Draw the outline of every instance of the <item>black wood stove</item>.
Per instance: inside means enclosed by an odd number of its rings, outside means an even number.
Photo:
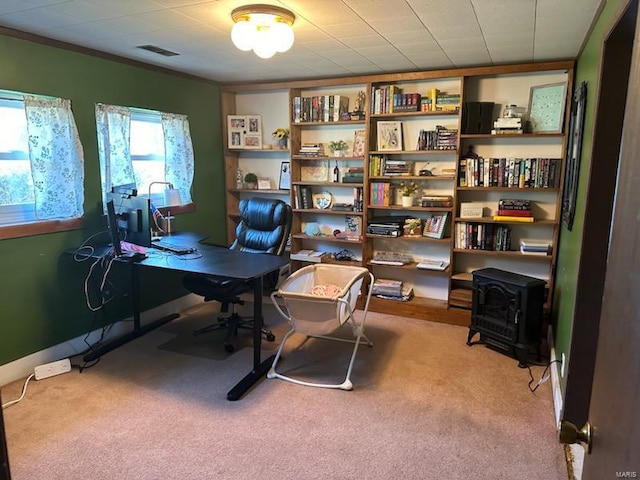
[[[485,268],[473,272],[472,313],[467,344],[483,343],[496,348],[503,352],[516,357],[519,362],[519,367],[523,368],[527,366],[527,358],[530,350],[535,349],[539,361],[542,332],[542,318],[545,290],[545,281],[535,278],[493,268]],[[472,342],[472,338],[479,332],[479,342]]]

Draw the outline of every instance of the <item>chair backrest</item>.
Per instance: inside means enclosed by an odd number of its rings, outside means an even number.
[[[241,219],[236,228],[236,238],[230,248],[256,253],[266,253],[276,255],[283,255],[291,229],[292,217],[291,206],[282,200],[253,197],[249,199],[242,199],[239,203],[239,208]]]

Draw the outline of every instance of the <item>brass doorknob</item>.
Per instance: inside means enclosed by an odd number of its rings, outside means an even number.
[[[573,423],[562,420],[560,428],[560,433],[559,437],[560,443],[567,444],[581,443],[586,449],[587,453],[591,453],[592,439],[592,425],[588,420],[580,430]]]

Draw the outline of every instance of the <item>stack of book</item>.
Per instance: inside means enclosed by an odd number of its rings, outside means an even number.
[[[362,183],[364,180],[364,167],[349,167],[347,171],[342,178],[342,183]]]
[[[453,197],[449,195],[423,195],[421,198],[421,207],[431,207],[433,208],[438,207],[442,207],[444,208],[453,206]]]
[[[520,242],[520,249],[521,253],[529,255],[540,255],[544,256],[549,255],[551,248],[551,244],[549,241],[541,240],[536,240],[522,239]]]
[[[496,221],[523,222],[532,223],[534,220],[531,209],[531,204],[530,200],[518,199],[499,199],[498,206],[497,214],[492,218]]]
[[[413,296],[413,287],[403,287],[403,281],[379,278],[375,280],[375,281],[372,287],[372,295],[373,295],[379,298],[401,301],[409,301]]]
[[[383,171],[383,175],[388,176],[409,176],[413,168],[413,163],[402,160],[391,160],[387,159],[384,164]]]
[[[316,157],[325,156],[323,144],[321,143],[304,143],[301,147],[299,153],[300,156],[309,157]]]
[[[413,262],[412,256],[404,253],[387,251],[377,251],[374,255],[371,261],[372,264],[399,266],[405,265]]]

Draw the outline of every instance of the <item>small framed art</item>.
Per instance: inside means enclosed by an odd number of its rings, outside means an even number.
[[[262,143],[261,116],[257,115],[227,115],[227,125],[228,149],[262,149]]]
[[[282,162],[280,169],[279,186],[278,188],[282,190],[290,190],[291,188],[290,162]]]
[[[529,122],[533,133],[562,133],[566,99],[566,83],[554,83],[552,84],[534,86],[530,89],[529,112]]]
[[[401,151],[403,143],[402,128],[402,122],[396,121],[381,121],[377,123],[377,151]]]
[[[440,212],[436,213],[434,212],[428,214],[424,221],[423,236],[431,238],[440,239],[444,238],[445,228],[447,223],[448,217],[448,212]]]
[[[261,190],[269,190],[272,188],[271,184],[271,180],[268,178],[258,178],[258,189]]]

